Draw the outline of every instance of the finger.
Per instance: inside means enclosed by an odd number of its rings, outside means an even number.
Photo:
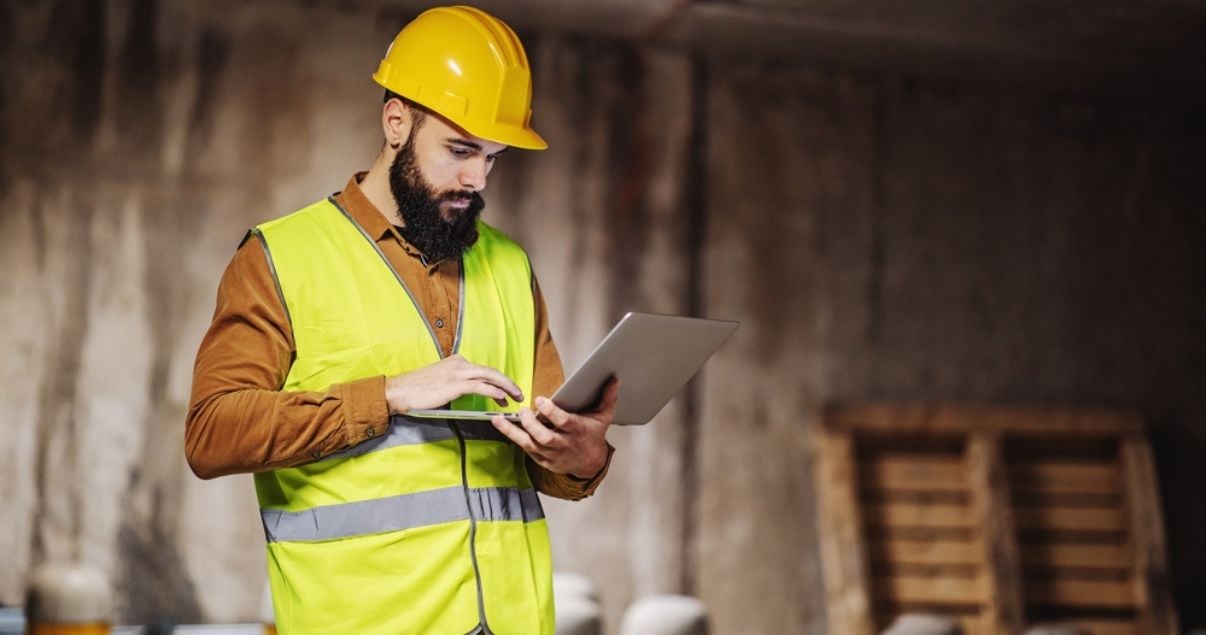
[[[525,430],[519,426],[499,415],[491,418],[492,424],[505,436],[512,441],[538,464],[548,469],[553,469],[554,463],[548,455],[540,451]]]
[[[537,445],[538,449],[547,448],[555,443],[558,439],[557,434],[552,431],[543,424],[532,410],[528,408],[521,408],[518,413],[520,418],[520,424]]]
[[[517,402],[522,402],[524,398],[522,392],[516,383],[504,374],[497,370],[489,367],[471,364],[468,364],[466,371],[470,378],[487,382],[498,387]]]
[[[488,382],[481,380],[477,380],[472,382],[462,394],[476,394],[490,398],[504,406],[506,405],[506,393],[498,387]]]
[[[557,406],[552,400],[545,397],[538,397],[535,401],[538,411],[555,426],[562,429],[574,419],[571,414]]]
[[[499,414],[491,418],[491,422],[497,430],[531,456],[538,451],[533,440],[526,430],[520,426],[515,425]]]

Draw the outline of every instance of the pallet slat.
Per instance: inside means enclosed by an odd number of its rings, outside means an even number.
[[[1076,619],[1068,622],[1080,627],[1093,635],[1145,635],[1133,620],[1090,620]]]
[[[895,527],[899,526],[910,527],[959,528],[975,529],[976,523],[968,506],[901,503],[888,503],[864,505],[864,513],[866,521],[869,525]]]
[[[977,604],[986,600],[982,581],[978,579],[963,579],[951,577],[929,577],[902,575],[890,575],[873,579],[872,586],[875,595],[882,598],[890,598],[894,603],[907,604]]]
[[[981,616],[985,628],[994,632],[1013,633],[1021,628],[1024,611],[1020,581],[1020,567],[1013,520],[1010,506],[1008,484],[1000,435],[992,432],[976,432],[971,435],[967,448],[967,459],[974,496],[975,513],[982,532],[981,552],[985,563],[984,580],[987,599]]]
[[[1019,547],[1023,565],[1044,565],[1056,567],[1090,567],[1123,569],[1133,566],[1131,551],[1126,544],[1106,545],[1080,544],[1027,544]]]
[[[1017,527],[1022,529],[1090,531],[1104,531],[1119,532],[1127,529],[1127,520],[1121,508],[1078,508],[1040,507],[1038,508],[1015,508],[1014,517]]]
[[[852,433],[831,432],[814,438],[818,458],[816,465],[818,482],[823,484],[818,493],[818,507],[821,524],[820,546],[830,624],[834,631],[843,635],[872,635],[873,629],[864,537],[857,498],[858,484],[854,456],[854,446]]]
[[[914,491],[963,492],[968,489],[966,467],[963,461],[959,458],[917,456],[913,457],[889,456],[867,460],[860,465],[859,476],[863,487],[887,491]]]
[[[1062,494],[1116,494],[1120,492],[1118,468],[1107,464],[1083,464],[1050,462],[1027,464],[1012,466],[1008,469],[1010,488],[1016,491],[1032,491]]]
[[[1094,581],[1059,579],[1037,580],[1027,581],[1024,587],[1026,600],[1033,604],[1067,607],[1124,609],[1136,607],[1136,601],[1133,584],[1129,581]]]
[[[977,543],[967,541],[914,541],[894,539],[871,541],[868,546],[870,555],[873,561],[901,564],[940,565],[979,565],[982,561]]]
[[[973,430],[1019,433],[1041,437],[1081,435],[1092,437],[1139,432],[1143,427],[1137,416],[1109,411],[1078,408],[1000,406],[986,405],[940,405],[925,403],[863,403],[826,407],[824,414],[825,425],[832,427],[888,434],[939,434],[962,433]]]
[[[1133,435],[1123,440],[1120,450],[1121,468],[1129,499],[1131,537],[1134,549],[1135,590],[1143,610],[1140,620],[1141,630],[1154,633],[1177,632],[1178,620],[1173,604],[1167,560],[1167,548],[1164,538],[1163,515],[1158,497],[1151,448],[1147,441],[1138,435]]]

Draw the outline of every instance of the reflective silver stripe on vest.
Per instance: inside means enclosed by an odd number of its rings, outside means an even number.
[[[525,522],[529,522],[542,519],[544,518],[544,513],[537,492],[534,488],[523,489],[518,491],[521,499]]]
[[[444,420],[410,418],[394,414],[390,419],[387,433],[343,451],[335,453],[323,458],[323,460],[361,455],[403,445],[414,445],[454,439],[455,435]]]
[[[375,534],[468,519],[469,513],[464,489],[460,485],[446,488],[366,501],[322,506],[298,512],[269,509],[261,510],[261,516],[268,542],[291,541],[315,541]],[[491,488],[474,488],[468,490],[474,516],[480,521],[535,521],[545,517],[535,489]]]
[[[475,517],[480,521],[523,521],[528,522],[541,519],[544,515],[535,489],[518,490],[510,488],[478,488],[469,490],[469,499]]]
[[[359,444],[349,449],[334,453],[322,458],[323,461],[361,455],[403,445],[413,445],[436,442],[456,438],[449,425],[449,421],[442,419],[424,419],[393,415],[386,434]],[[505,442],[510,441],[487,421],[457,421],[466,439]]]

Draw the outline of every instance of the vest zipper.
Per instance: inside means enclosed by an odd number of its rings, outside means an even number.
[[[475,579],[479,617],[479,627],[469,632],[473,634],[494,635],[488,625],[485,613],[484,596],[479,565],[476,555],[476,542],[477,520],[471,500],[471,496],[467,476],[467,446],[459,424],[449,420],[448,424],[456,436],[461,453],[460,459],[461,465],[462,486],[470,522],[470,536],[469,541],[471,562],[473,567]]]

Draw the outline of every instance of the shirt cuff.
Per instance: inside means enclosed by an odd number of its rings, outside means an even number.
[[[582,478],[572,474],[566,474],[566,477],[575,483],[580,484],[584,490],[592,488],[591,486],[600,481],[607,471],[610,465],[612,455],[615,449],[610,443],[607,443],[607,456],[604,464],[597,473],[590,477],[586,478]]]
[[[557,498],[574,501],[589,497],[593,494],[607,474],[615,448],[609,442],[607,460],[600,472],[589,479],[583,479],[567,474],[560,474],[549,471],[535,463],[530,457],[526,458],[535,487],[543,494]]]
[[[377,376],[359,380],[342,385],[341,392],[342,407],[345,420],[345,441],[348,446],[352,446],[385,433],[389,424],[389,410],[385,395],[385,376]]]

